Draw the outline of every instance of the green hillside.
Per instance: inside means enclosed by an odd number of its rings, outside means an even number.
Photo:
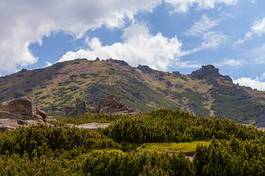
[[[171,109],[182,109],[201,116],[218,116],[236,119],[243,122],[254,123],[258,119],[259,125],[263,125],[265,114],[265,94],[261,92],[237,85],[234,85],[230,77],[221,75],[218,70],[212,66],[205,66],[189,75],[182,75],[177,72],[172,73],[157,71],[145,66],[131,67],[126,62],[117,60],[99,60],[89,61],[85,59],[79,59],[71,61],[63,62],[46,68],[37,70],[21,70],[20,72],[0,78],[0,101],[4,101],[23,96],[31,96],[35,104],[43,109],[51,115],[63,115],[66,107],[75,105],[77,99],[84,101],[87,105],[87,111],[93,112],[100,104],[105,97],[112,96],[116,98],[119,102],[129,107],[137,112],[146,112],[152,110],[164,108]]]

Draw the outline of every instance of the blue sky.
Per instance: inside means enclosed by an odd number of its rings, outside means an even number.
[[[124,1],[116,0],[105,1],[101,0],[88,2],[82,0],[74,1],[68,0],[65,6],[49,0],[37,3],[31,0],[22,5],[18,2],[13,4],[5,0],[1,15],[5,22],[8,29],[0,29],[0,44],[4,49],[0,50],[0,64],[0,74],[4,75],[12,73],[22,68],[32,69],[45,67],[58,62],[82,57],[93,59],[98,56],[103,59],[111,58],[124,60],[134,66],[145,64],[156,69],[167,71],[179,71],[183,73],[189,73],[202,65],[213,64],[219,68],[222,74],[229,75],[238,83],[265,91],[265,0],[259,0],[145,0],[129,0],[126,5]],[[14,5],[18,10],[18,14],[14,13],[12,18],[5,18]],[[28,11],[37,9],[34,15]],[[5,53],[11,53],[8,61]]]

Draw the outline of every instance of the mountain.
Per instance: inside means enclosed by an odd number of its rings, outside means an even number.
[[[86,109],[89,111],[94,111],[101,106],[101,102],[108,97],[115,97],[116,104],[121,105],[126,105],[130,110],[139,111],[148,111],[160,108],[179,109],[183,109],[201,116],[212,115],[232,118],[243,122],[256,123],[259,125],[265,125],[265,93],[245,87],[234,84],[229,76],[224,76],[220,74],[218,69],[211,65],[204,66],[200,69],[188,75],[183,75],[178,72],[171,73],[154,70],[147,66],[141,65],[137,67],[132,67],[123,61],[110,59],[106,60],[98,60],[90,61],[86,59],[79,59],[75,60],[58,63],[46,68],[34,70],[26,70],[24,69],[17,73],[0,78],[0,102],[25,96],[31,97],[34,103],[51,115],[64,114],[67,107],[73,107],[76,103],[77,99],[86,103]]]

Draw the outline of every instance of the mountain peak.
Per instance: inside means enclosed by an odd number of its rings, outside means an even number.
[[[211,77],[215,77],[215,78],[220,76],[219,69],[212,65],[206,65],[204,66],[203,66],[198,70],[192,72],[191,75],[194,78],[201,79]]]
[[[217,68],[213,65],[206,65],[202,66],[199,70],[194,71],[189,75],[193,78],[197,79],[201,79],[216,80],[216,78],[223,78],[225,80],[232,82],[232,79],[228,76],[221,75],[218,68]]]
[[[146,65],[138,65],[137,69],[141,70],[143,73],[150,73],[154,72],[154,70],[148,66]]]

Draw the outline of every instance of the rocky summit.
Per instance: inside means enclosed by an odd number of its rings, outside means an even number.
[[[144,112],[161,108],[186,110],[194,114],[202,116],[214,116],[231,118],[246,123],[250,123],[260,125],[264,125],[265,111],[265,93],[245,87],[234,84],[229,76],[222,75],[217,68],[212,65],[207,65],[188,75],[183,75],[176,71],[172,73],[159,71],[144,65],[133,67],[123,61],[114,59],[102,60],[98,59],[94,60],[80,59],[58,63],[46,68],[34,70],[21,70],[20,72],[0,78],[0,103],[9,100],[26,96],[31,98],[34,104],[44,110],[50,115],[78,115],[87,112],[127,113],[138,112]]]

